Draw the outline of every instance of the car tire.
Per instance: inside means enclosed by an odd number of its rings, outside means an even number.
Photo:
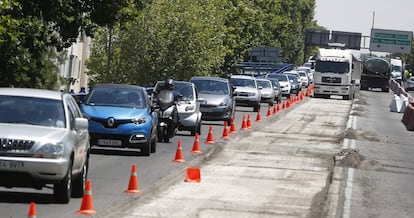
[[[83,196],[83,194],[86,184],[88,169],[88,165],[89,159],[88,157],[84,165],[80,174],[74,179],[72,187],[72,197],[77,198],[79,198]]]
[[[258,103],[254,105],[253,108],[253,112],[258,112],[260,107],[260,103]]]
[[[146,143],[141,146],[141,154],[144,156],[150,156],[151,145],[151,141],[150,141]]]
[[[69,203],[71,195],[72,189],[72,160],[71,160],[68,165],[68,169],[64,179],[54,185],[53,190],[54,188],[53,194],[55,198],[56,201],[60,203]]]
[[[162,128],[163,130],[163,128],[158,127],[157,130],[157,140],[158,142],[162,142],[163,138]]]
[[[151,153],[155,153],[156,152],[157,140],[157,134],[154,139],[151,140],[150,147],[150,151]]]

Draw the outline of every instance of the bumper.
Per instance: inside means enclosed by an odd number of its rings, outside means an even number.
[[[260,102],[261,101],[253,100],[255,101],[247,100],[236,100],[236,105],[243,106],[248,106],[252,107],[259,104]]]
[[[0,177],[2,178],[0,181],[0,185],[4,186],[15,187],[41,187],[45,184],[52,184],[57,182],[61,180],[65,177],[68,167],[68,161],[65,159],[55,159],[35,158],[13,157],[0,157]]]
[[[281,89],[282,95],[286,95],[290,94],[290,89],[287,87]]]
[[[262,103],[274,103],[274,101],[275,97],[273,96],[269,97],[262,97],[261,100]]]
[[[193,127],[197,126],[197,125],[201,118],[201,112],[193,113],[180,113],[179,111],[179,120],[180,126],[185,127]]]
[[[231,112],[232,112],[232,108],[223,106],[211,107],[204,107],[204,106],[199,108],[202,114],[201,117],[202,120],[213,121],[218,121],[230,119],[232,115]]]
[[[341,95],[348,95],[352,92],[351,87],[347,86],[315,86],[314,91],[315,94],[324,94]]]
[[[152,127],[150,122],[143,124],[135,125],[137,124],[129,123],[120,125],[116,128],[106,128],[101,124],[97,122],[93,121],[89,121],[89,131],[91,138],[91,145],[107,146],[116,147],[139,147],[140,144],[144,144],[150,142],[151,131]],[[108,140],[115,140],[111,141]]]

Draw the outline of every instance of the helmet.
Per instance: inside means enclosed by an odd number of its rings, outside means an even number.
[[[165,87],[168,89],[172,90],[174,87],[174,83],[173,79],[169,79],[171,78],[165,80]]]

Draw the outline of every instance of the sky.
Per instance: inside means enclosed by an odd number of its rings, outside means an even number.
[[[374,20],[374,28],[379,29],[409,31],[414,32],[414,0],[315,0],[316,6],[314,19],[317,21],[318,25],[325,27],[329,30],[360,33],[364,36],[370,36],[372,25]],[[369,39],[366,42],[366,47],[369,47]]]

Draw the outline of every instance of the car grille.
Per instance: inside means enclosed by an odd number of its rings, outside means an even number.
[[[339,77],[322,77],[322,82],[329,83],[341,83],[341,78]]]
[[[93,118],[91,116],[90,120],[97,122],[103,125],[105,128],[114,129],[118,127],[120,125],[128,123],[131,123],[131,120],[118,120],[114,119],[114,121],[111,126],[109,125],[108,120],[109,119]]]
[[[28,151],[31,149],[35,142],[31,140],[22,140],[16,139],[0,138],[0,152],[9,151]]]
[[[236,95],[239,96],[249,96],[249,92],[236,92]]]

